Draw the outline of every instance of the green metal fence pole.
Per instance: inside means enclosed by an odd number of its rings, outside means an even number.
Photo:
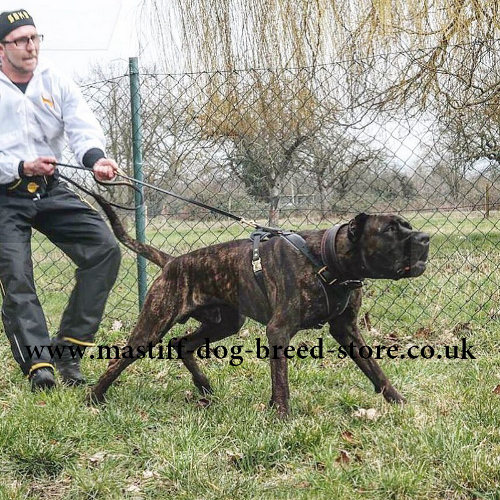
[[[140,181],[144,181],[142,166],[142,133],[141,110],[140,87],[138,61],[138,57],[131,57],[129,61],[130,84],[132,125],[133,154],[134,172],[134,178]],[[146,259],[141,256],[137,256],[138,285],[139,310],[142,309],[147,291],[147,280]],[[138,206],[141,202],[141,195],[135,192],[135,202],[138,207],[135,214],[136,238],[141,242],[145,242],[145,206]],[[139,188],[142,195],[142,187]]]

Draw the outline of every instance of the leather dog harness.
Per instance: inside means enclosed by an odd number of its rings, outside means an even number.
[[[321,241],[321,260],[310,251],[305,240],[299,234],[288,231],[281,231],[271,232],[263,230],[254,231],[249,237],[253,243],[252,256],[252,266],[255,279],[267,299],[267,295],[262,268],[262,263],[259,250],[260,243],[276,236],[281,237],[306,257],[312,265],[324,292],[327,306],[327,318],[317,324],[321,326],[332,318],[341,314],[347,306],[352,291],[363,286],[363,280],[342,280],[338,278],[342,273],[335,245],[338,232],[345,224],[334,226],[326,231]]]

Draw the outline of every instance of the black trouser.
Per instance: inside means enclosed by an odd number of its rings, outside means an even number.
[[[60,184],[55,186],[40,199],[23,198],[13,195],[0,194],[0,279],[3,298],[2,319],[15,359],[25,374],[29,373],[30,367],[39,363],[51,362],[50,353],[45,348],[39,356],[29,356],[25,346],[41,346],[51,344],[45,318],[37,297],[33,277],[33,268],[31,256],[31,236],[33,227],[44,234],[77,265],[76,284],[62,317],[58,335],[62,338],[72,339],[78,344],[85,345],[92,342],[102,317],[107,298],[116,278],[120,262],[120,252],[118,244],[108,227],[98,213],[64,185]]]

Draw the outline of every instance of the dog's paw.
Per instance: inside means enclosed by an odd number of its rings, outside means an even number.
[[[406,403],[406,399],[395,389],[392,387],[387,387],[389,388],[385,388],[381,391],[386,401],[392,404],[402,404]]]
[[[90,406],[101,404],[105,403],[105,397],[104,393],[94,390],[96,389],[92,389],[87,393],[86,397],[86,401],[85,399],[87,405]]]
[[[269,402],[269,406],[270,408],[275,410],[276,411],[276,415],[281,419],[285,419],[289,417],[290,415],[290,411],[287,404],[282,403],[278,402],[271,399]]]
[[[196,384],[196,386],[199,392],[203,397],[213,395],[214,392],[212,388],[209,383],[205,383],[201,385]]]

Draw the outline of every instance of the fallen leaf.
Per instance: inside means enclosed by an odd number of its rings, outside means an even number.
[[[350,456],[348,452],[344,450],[340,450],[339,458],[338,456],[335,461],[338,463],[343,464],[348,464],[351,460]]]
[[[377,410],[373,408],[367,409],[360,408],[352,414],[354,415],[352,416],[369,420],[375,420],[379,418],[380,414]]]
[[[211,402],[209,399],[205,398],[200,398],[197,403],[198,408],[199,407],[206,408],[210,406]]]
[[[123,324],[121,321],[117,320],[116,320],[114,321],[113,322],[111,328],[114,331],[120,331],[123,326]]]
[[[472,328],[469,322],[465,322],[467,323],[459,323],[453,328],[452,333],[452,334],[456,336],[461,335],[465,335],[472,333]]]
[[[356,442],[354,438],[352,433],[349,431],[343,431],[341,434],[342,439],[343,439],[348,442],[348,443],[353,444]]]
[[[420,327],[415,334],[416,339],[417,338],[421,338],[426,339],[432,336],[432,330],[428,327]]]
[[[102,451],[95,453],[93,456],[89,457],[89,461],[94,464],[97,464],[102,462],[106,456],[108,452]]]
[[[496,394],[500,395],[500,385],[497,385],[493,391],[491,391],[495,394]]]
[[[311,483],[307,481],[302,481],[296,485],[296,487],[302,489],[309,488],[311,485]]]
[[[139,486],[135,484],[130,484],[125,490],[125,491],[130,492],[138,492],[140,491],[140,487]]]
[[[500,310],[491,309],[489,312],[489,318],[495,320],[500,318]]]
[[[301,341],[296,347],[297,351],[300,348],[306,347],[308,349],[312,348],[314,345],[314,341],[310,340],[303,340],[305,341]]]
[[[238,451],[236,451],[226,450],[226,454],[228,458],[231,463],[236,464],[243,459],[243,454]]]

